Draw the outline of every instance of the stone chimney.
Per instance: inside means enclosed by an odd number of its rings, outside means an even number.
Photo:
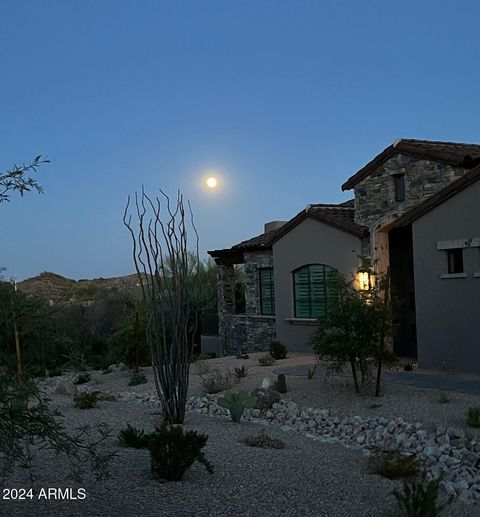
[[[265,233],[270,232],[274,230],[276,230],[284,225],[288,221],[271,221],[264,224],[264,231]]]

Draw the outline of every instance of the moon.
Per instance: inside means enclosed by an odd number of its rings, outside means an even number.
[[[211,189],[213,189],[217,187],[218,182],[216,178],[212,176],[207,178],[206,183],[207,187],[208,187]]]

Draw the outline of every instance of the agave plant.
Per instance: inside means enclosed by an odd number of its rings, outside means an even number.
[[[240,391],[238,392],[227,392],[223,397],[219,397],[217,401],[218,405],[225,408],[229,409],[231,417],[234,422],[240,422],[242,416],[246,408],[254,408],[256,403],[257,398],[244,391]]]

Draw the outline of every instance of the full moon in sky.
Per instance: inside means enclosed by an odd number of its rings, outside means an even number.
[[[214,189],[217,185],[217,179],[214,177],[210,177],[206,180],[206,184],[209,188]]]

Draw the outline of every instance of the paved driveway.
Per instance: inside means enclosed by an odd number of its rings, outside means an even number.
[[[427,372],[415,371],[407,372],[403,371],[395,372],[386,371],[383,375],[383,379],[388,382],[392,382],[410,385],[422,388],[456,392],[474,395],[480,395],[480,380],[474,377],[466,376],[459,374],[449,374],[438,372]]]
[[[404,371],[383,371],[383,381],[408,385],[426,389],[434,389],[444,391],[450,391],[480,396],[480,379],[476,377],[458,374],[449,374],[441,372],[425,371],[412,371],[408,372]],[[313,368],[313,364],[309,365],[304,365],[279,368],[274,370],[275,374],[282,373],[286,375],[301,376],[307,376],[308,368]]]

